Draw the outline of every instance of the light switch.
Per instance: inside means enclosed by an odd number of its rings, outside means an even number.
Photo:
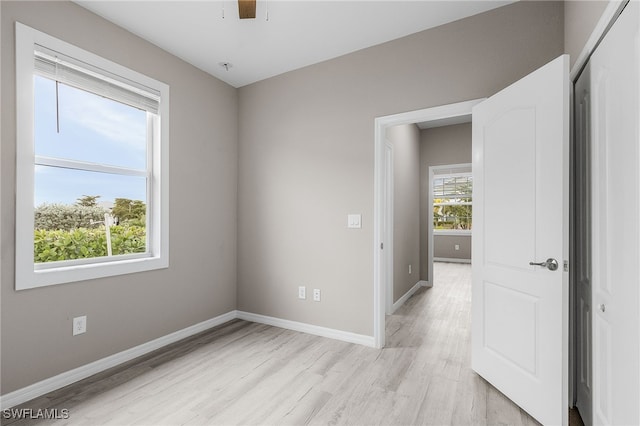
[[[361,228],[361,214],[349,214],[348,217],[348,228]]]

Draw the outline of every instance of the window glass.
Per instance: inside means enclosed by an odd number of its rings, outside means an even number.
[[[34,140],[36,159],[34,182],[34,263],[44,263],[146,252],[147,242],[146,226],[147,208],[146,156],[147,137],[146,112],[92,93],[62,84],[36,75],[34,90]],[[129,169],[110,173],[82,169],[91,168],[94,164],[111,165]],[[73,168],[68,168],[60,160],[74,160]],[[41,164],[44,160],[40,157],[47,157],[46,165]],[[143,176],[130,176],[137,171]]]
[[[35,136],[35,155],[91,162],[144,170],[146,166],[147,132],[146,111],[141,110],[104,97],[60,83],[56,85],[56,81],[40,76],[35,76],[34,132]]]
[[[433,178],[433,222],[434,230],[461,231],[468,231],[472,229],[472,178],[471,174],[461,174],[463,175],[440,176]]]
[[[35,207],[44,204],[76,204],[77,200],[85,196],[97,196],[96,203],[110,209],[116,198],[123,198],[147,202],[146,191],[147,185],[146,178],[137,176],[130,176],[113,174],[36,165],[35,170]]]

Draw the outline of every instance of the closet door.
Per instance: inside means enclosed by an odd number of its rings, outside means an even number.
[[[576,192],[574,216],[575,226],[574,274],[575,286],[575,315],[574,319],[577,343],[574,359],[576,364],[576,403],[585,426],[592,426],[592,311],[591,270],[591,174],[590,170],[591,158],[590,152],[591,132],[590,64],[587,65],[576,83],[574,92],[575,142],[575,186]]]
[[[640,228],[640,172],[639,124],[640,112],[638,104],[640,98],[639,69],[640,60],[638,2],[631,1],[591,57],[590,68],[592,158],[592,208],[593,264],[592,271],[593,343],[593,424],[640,425]]]

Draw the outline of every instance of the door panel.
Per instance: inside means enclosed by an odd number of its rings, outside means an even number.
[[[484,146],[484,172],[485,203],[484,212],[485,240],[485,261],[494,265],[530,271],[529,261],[535,259],[535,228],[520,226],[521,223],[535,223],[535,198],[536,176],[535,163],[530,160],[535,157],[535,136],[536,114],[534,108],[518,108],[502,112],[494,121],[487,123],[484,129],[486,139],[493,142]],[[518,214],[505,214],[504,195],[508,194],[513,206],[518,206]],[[512,239],[519,242],[509,246],[509,250],[505,250],[504,239],[505,229],[509,233]],[[514,176],[514,179],[505,179],[504,176]],[[513,134],[519,134],[519,138],[513,138]]]
[[[593,395],[593,407],[594,423],[600,425],[612,425],[612,395],[611,334],[611,327],[607,320],[596,316],[595,322],[594,345],[595,352],[594,356],[596,364],[595,366],[595,387]]]
[[[568,186],[569,156],[568,133],[569,95],[568,56],[562,56],[478,105],[473,110],[474,236],[473,243],[472,368],[499,390],[543,424],[567,424],[568,302],[568,274],[562,270],[563,260],[568,258]],[[555,258],[560,266],[554,271],[538,266],[529,266],[530,261],[541,262],[549,258]]]
[[[484,305],[485,315],[484,346],[522,371],[535,376],[537,363],[536,356],[538,350],[535,337],[537,333],[536,327],[537,305],[539,299],[523,292],[489,282],[484,282]],[[505,316],[509,318],[509,321],[504,321]]]
[[[630,1],[592,56],[589,63],[591,100],[592,206],[593,264],[592,268],[593,368],[593,424],[640,424],[640,261],[640,155],[639,140],[640,58],[639,3]]]

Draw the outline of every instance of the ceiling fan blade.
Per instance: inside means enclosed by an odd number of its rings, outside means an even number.
[[[252,19],[256,17],[256,0],[238,0],[238,4],[239,14],[240,19]]]

